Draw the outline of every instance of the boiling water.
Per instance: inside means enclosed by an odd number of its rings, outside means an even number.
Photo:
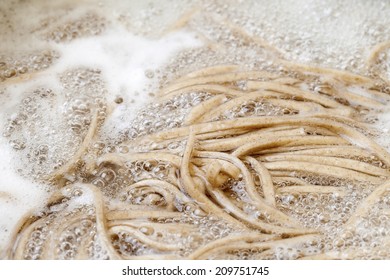
[[[143,135],[181,126],[189,109],[212,96],[204,93],[176,97],[168,102],[154,102],[156,92],[171,81],[191,71],[218,64],[239,64],[248,69],[274,69],[272,53],[244,42],[226,29],[223,24],[227,20],[278,49],[290,60],[366,74],[365,59],[371,46],[390,39],[389,20],[390,5],[384,1],[355,1],[347,3],[335,1],[223,1],[81,1],[10,1],[0,4],[1,40],[0,49],[0,126],[2,133],[0,140],[0,251],[5,250],[17,222],[25,215],[41,212],[55,188],[47,183],[47,177],[70,159],[81,144],[93,119],[92,112],[97,108],[100,120],[106,120],[100,129],[101,139],[91,148],[96,155],[112,152],[126,152],[130,148],[123,143]],[[389,234],[388,216],[370,216],[358,235],[338,230],[356,208],[356,204],[372,192],[374,186],[341,181],[329,185],[344,187],[349,191],[344,201],[334,194],[300,196],[282,195],[277,198],[279,207],[308,227],[321,229],[328,238],[304,250],[314,252],[339,250],[352,246],[367,250]],[[168,170],[173,168],[167,162],[137,161],[125,170],[99,170],[93,179],[77,173],[73,181],[90,182],[100,188],[110,206],[126,202],[138,204],[136,193],[121,193],[123,186],[148,178],[166,178]],[[195,221],[199,226],[199,235],[188,238],[172,235],[163,236],[164,242],[171,243],[180,238],[184,257],[195,247],[225,236],[238,230],[210,217],[196,215]],[[93,200],[87,190],[66,189],[64,193],[74,198],[72,204],[65,206],[66,214],[52,219],[70,219],[78,212],[93,213]],[[143,247],[124,232],[112,237],[114,247],[124,255],[154,254],[153,249]],[[278,115],[295,114],[259,101],[251,112],[244,106],[225,113],[222,119],[265,114]],[[375,141],[390,150],[389,113],[372,110],[368,117],[379,132]],[[302,252],[281,246],[272,258],[298,258]],[[229,183],[226,187],[239,200],[246,201],[241,181]],[[99,251],[99,240],[94,240],[88,250],[91,258],[105,258],[104,252]],[[297,175],[311,184],[326,185],[329,178],[311,177],[307,174]],[[59,256],[63,258],[71,258],[77,242],[66,243]],[[261,252],[240,251],[238,258],[261,258]],[[194,219],[191,215],[198,209],[190,203],[176,207],[190,213],[187,219]],[[96,230],[87,214],[84,228],[73,228],[74,233],[83,230]],[[173,151],[182,150],[185,143],[172,141],[167,148]],[[388,58],[384,56],[379,67],[388,76]],[[149,150],[151,143],[131,147],[138,151]],[[157,205],[160,198],[151,196],[145,200]],[[371,257],[390,257],[384,252],[375,252]],[[182,25],[174,25],[184,15],[189,15]],[[387,196],[380,202],[386,206],[390,201]],[[40,238],[44,239],[46,232],[39,232]],[[153,230],[144,225],[143,232]],[[39,255],[37,250],[29,258]],[[369,226],[375,230],[366,231]]]

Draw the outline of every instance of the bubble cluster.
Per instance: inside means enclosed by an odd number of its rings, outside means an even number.
[[[138,240],[129,234],[125,232],[120,232],[111,236],[111,240],[113,244],[114,249],[119,253],[124,256],[136,256],[156,253]]]
[[[301,221],[305,226],[318,229],[325,234],[323,239],[315,246],[317,251],[334,252],[352,251],[356,250],[362,253],[355,258],[385,258],[389,256],[383,252],[379,255],[372,250],[384,241],[385,236],[388,236],[387,228],[389,227],[388,216],[386,216],[384,209],[388,209],[388,205],[382,206],[379,201],[370,210],[368,216],[360,217],[357,222],[357,226],[354,225],[346,226],[359,205],[371,192],[373,186],[358,184],[352,185],[349,183],[348,188],[349,190],[347,194],[342,196],[336,193],[326,194],[316,194],[312,193],[304,194],[295,194],[277,195],[277,202],[279,207]],[[385,194],[380,201],[387,201],[387,197]]]
[[[28,54],[16,55],[18,54],[12,54],[8,55],[0,54],[0,81],[2,82],[8,79],[23,76],[21,75],[30,74],[47,69],[58,59],[59,55],[58,53],[52,50],[41,50],[43,51],[38,51]]]
[[[215,120],[232,119],[256,116],[272,116],[293,115],[300,113],[296,110],[288,108],[274,105],[270,103],[265,100],[261,100],[257,101],[253,100],[254,101],[249,101],[242,103],[242,104],[224,112],[222,116],[212,119]]]
[[[129,131],[127,133],[128,138],[132,139],[166,129],[170,129],[178,127],[182,125],[185,117],[191,108],[210,98],[213,95],[203,92],[191,92],[189,93],[178,96],[166,101],[153,103],[147,106],[139,112],[136,117],[131,123]],[[155,118],[157,114],[160,118]]]
[[[82,142],[96,113],[98,122],[103,121],[106,117],[107,103],[105,99],[106,90],[100,76],[100,71],[89,69],[76,69],[67,71],[59,77],[64,91],[55,90],[49,87],[37,87],[24,93],[24,97],[19,104],[16,112],[10,113],[3,129],[3,136],[7,138],[10,146],[23,155],[24,160],[20,163],[24,174],[40,180],[45,179],[50,173],[59,168],[75,153]]]
[[[46,40],[57,42],[67,42],[81,37],[98,35],[106,29],[107,21],[102,17],[92,13],[88,13],[74,20],[70,20],[53,28],[50,28],[48,32],[43,36]]]
[[[32,231],[30,240],[29,241],[26,245],[23,258],[25,259],[36,260],[41,258],[42,249],[44,241],[46,238],[48,234],[48,228],[44,226],[39,226],[41,227],[37,227]]]
[[[143,192],[141,187],[123,192],[122,191],[132,184],[144,180],[153,179],[171,182],[171,176],[174,172],[175,167],[170,162],[143,160],[128,162],[125,168],[122,167],[118,168],[114,166],[102,166],[101,168],[93,170],[91,175],[87,176],[83,176],[81,167],[79,173],[80,179],[85,182],[89,182],[97,187],[107,196],[113,198],[119,198],[120,201],[134,202],[135,204],[150,203],[154,205],[163,205],[164,203],[163,199],[160,194],[156,193],[157,194],[150,193],[149,195],[147,188]]]
[[[63,260],[76,259],[82,256],[92,259],[108,259],[107,250],[101,244],[101,239],[98,235],[96,216],[96,209],[88,203],[82,201],[89,201],[90,193],[81,187],[65,187],[62,191],[63,195],[59,196],[57,201],[54,201],[50,204],[33,221],[34,228],[29,234],[29,240],[23,249],[23,259],[58,259]]]

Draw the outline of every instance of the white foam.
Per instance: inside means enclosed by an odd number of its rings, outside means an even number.
[[[137,110],[150,101],[152,97],[148,93],[156,90],[157,84],[156,79],[146,77],[146,71],[153,71],[157,70],[176,54],[182,50],[201,46],[201,42],[196,38],[195,34],[183,31],[179,31],[168,34],[160,39],[155,40],[143,38],[134,35],[122,27],[116,27],[108,30],[102,35],[94,37],[80,38],[69,43],[57,45],[56,49],[60,51],[60,59],[51,71],[59,73],[77,67],[86,67],[100,69],[109,93],[107,97],[109,102],[113,102],[117,96],[123,97],[123,104],[119,106],[115,106],[110,118],[106,123],[103,130],[108,130],[109,134],[113,133],[112,129],[119,131],[133,118]]]
[[[30,181],[21,177],[14,169],[18,160],[17,156],[3,136],[0,136],[0,252],[4,251],[15,226],[23,216],[29,212],[37,211],[44,205],[49,196],[48,187]],[[3,96],[1,96],[2,108],[0,111],[0,124],[1,132],[4,127],[6,119],[10,112],[14,111],[19,101],[24,97],[23,92],[36,83],[34,82],[16,84],[10,86]],[[0,258],[2,257],[0,253]]]
[[[0,222],[0,252],[4,252],[5,247],[14,229],[15,225],[19,222],[20,218],[30,211],[37,211],[43,205],[44,205],[49,196],[48,187],[34,183],[19,176],[13,169],[16,159],[8,144],[1,137],[0,142]]]
[[[116,27],[108,30],[100,36],[94,37],[81,38],[65,44],[59,44],[57,48],[60,51],[61,57],[56,66],[54,71],[59,72],[75,67],[83,66],[100,69],[107,83],[108,91],[114,95],[111,96],[113,100],[116,94],[125,94],[128,99],[134,98],[134,92],[139,92],[143,103],[147,99],[147,95],[143,94],[150,80],[145,75],[145,71],[150,70],[156,70],[175,54],[179,51],[188,48],[200,46],[200,42],[196,39],[194,34],[182,31],[172,33],[158,40],[152,40],[133,35],[122,27]]]
[[[76,187],[81,191],[81,195],[77,196],[75,196],[69,201],[69,205],[67,207],[68,211],[71,211],[80,207],[80,206],[89,205],[93,205],[95,201],[95,198],[93,193],[90,189],[86,187],[81,184],[80,184]]]

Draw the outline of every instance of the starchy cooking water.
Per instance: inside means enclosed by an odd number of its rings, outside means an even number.
[[[184,169],[176,167],[175,160],[149,157],[129,159],[132,153],[165,152],[183,159],[189,140],[185,137],[163,141],[141,140],[145,136],[187,126],[189,114],[200,104],[220,104],[231,101],[231,96],[215,97],[215,93],[202,89],[165,98],[157,97],[165,90],[169,96],[170,83],[192,72],[216,65],[238,65],[242,71],[267,71],[287,85],[292,85],[304,76],[282,66],[279,59],[281,55],[287,61],[336,69],[365,76],[379,75],[379,81],[370,89],[361,84],[347,85],[339,81],[334,83],[320,73],[303,81],[298,88],[317,96],[332,96],[331,89],[351,92],[343,100],[335,98],[340,104],[340,116],[348,116],[348,106],[355,108],[353,119],[366,124],[362,126],[343,121],[390,152],[389,98],[383,96],[390,94],[390,58],[387,48],[381,52],[371,69],[367,60],[374,46],[390,40],[390,4],[385,1],[225,1],[98,1],[86,0],[36,1],[8,0],[0,4],[0,257],[35,259],[55,258],[66,259],[80,258],[103,259],[112,258],[109,247],[122,257],[171,256],[166,252],[175,252],[175,257],[191,257],[196,250],[218,240],[251,235],[253,229],[243,228],[212,213],[208,214],[191,196],[182,179]],[[272,250],[267,247],[244,248],[211,252],[206,258],[263,259],[291,259],[328,253],[326,257],[343,258],[389,258],[390,214],[390,189],[386,189],[365,210],[358,207],[388,179],[389,167],[380,156],[364,152],[358,153],[356,148],[356,155],[339,156],[347,161],[331,162],[336,166],[341,166],[351,159],[358,161],[361,172],[378,176],[368,181],[336,175],[317,174],[301,168],[281,170],[273,169],[275,157],[286,156],[259,152],[256,156],[272,174],[275,188],[286,190],[275,193],[275,207],[302,226],[320,232],[322,237],[298,242],[283,242],[284,234]],[[314,101],[309,98],[283,98],[277,102],[264,98],[249,99],[208,118],[204,115],[205,122],[234,120],[260,116],[293,117],[315,114],[315,106],[311,105],[304,111],[299,107],[284,106],[284,101]],[[225,176],[222,182],[215,182],[232,205],[222,205],[216,196],[217,206],[230,214],[237,207],[250,219],[281,226],[278,218],[254,205],[246,188],[245,175]],[[258,194],[264,198],[263,182],[249,158],[241,162],[252,178]],[[219,82],[244,93],[254,86],[253,78]],[[318,135],[335,136],[303,125],[290,132],[310,137]],[[16,231],[21,227],[27,232],[28,239],[20,250],[13,249]],[[135,218],[125,225],[118,222],[117,212],[128,207]],[[290,191],[298,184],[327,187],[312,193]],[[45,241],[54,228],[58,242],[48,254]],[[365,142],[345,133],[340,136],[357,147],[364,147]],[[287,157],[306,161],[317,154],[301,154],[298,149]],[[148,212],[160,209],[169,209],[166,215],[154,216]],[[216,146],[216,142],[204,140],[197,148]],[[198,188],[205,192],[204,178],[197,177]],[[76,156],[69,172],[60,172]],[[30,217],[35,226],[21,224]],[[361,213],[361,220],[353,219],[355,211]],[[220,136],[215,141],[230,137],[233,133]],[[169,195],[170,187],[178,183],[178,187]],[[100,235],[106,226],[111,228],[105,235]],[[113,154],[120,155],[115,159],[103,158]],[[283,180],[284,177],[294,177],[295,182]],[[256,80],[266,82],[270,79],[264,76]],[[127,160],[118,163],[118,158],[127,156]],[[348,100],[352,94],[362,98]],[[273,135],[283,135],[276,129]],[[90,131],[95,125],[97,132]]]

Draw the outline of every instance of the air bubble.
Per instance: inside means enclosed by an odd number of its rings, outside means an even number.
[[[148,227],[144,226],[144,227],[139,228],[139,231],[146,235],[152,235],[154,233],[154,229],[152,227]]]

